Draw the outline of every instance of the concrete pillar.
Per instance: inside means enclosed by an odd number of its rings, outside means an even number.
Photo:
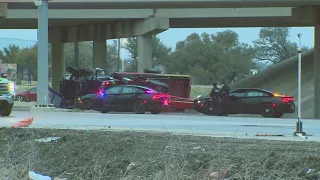
[[[314,118],[319,119],[320,119],[320,79],[320,39],[320,24],[316,24],[314,28]]]
[[[49,64],[48,57],[48,4],[47,0],[43,0],[40,6],[38,6],[38,35],[37,33],[38,41],[38,75],[37,96],[37,103],[39,107],[45,106],[49,104],[48,91],[49,79],[48,62]]]
[[[57,40],[52,42],[52,87],[55,91],[60,92],[60,82],[65,76],[65,72],[66,66],[65,68],[64,50],[64,44],[62,43]]]
[[[138,72],[143,72],[145,68],[146,69],[152,69],[152,60],[153,62],[152,55],[153,47],[152,34],[149,34],[151,33],[140,36],[138,36],[137,49],[138,47],[138,60],[137,64],[138,68]]]
[[[79,42],[75,41],[77,42],[74,42],[74,57],[75,65],[78,69],[80,67],[79,64],[80,66],[79,61]]]
[[[93,43],[93,54],[94,68],[101,68],[105,70],[106,72],[107,66],[107,61],[106,57],[107,49],[106,40],[102,39],[100,40],[94,40]]]
[[[7,17],[8,12],[7,3],[0,3],[0,19],[3,18]]]

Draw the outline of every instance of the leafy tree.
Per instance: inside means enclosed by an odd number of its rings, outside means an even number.
[[[38,68],[37,70],[38,61],[37,63],[38,55],[38,47],[36,43],[34,46],[25,48],[22,49],[19,55],[18,62],[19,60],[18,66],[18,70],[20,75],[20,79],[23,79],[24,77],[24,72],[26,71],[28,75],[30,75],[35,80],[37,80],[37,76]]]
[[[19,46],[15,45],[9,45],[9,47],[4,48],[0,53],[0,57],[3,61],[3,63],[13,63],[17,64],[18,81],[21,79],[23,79],[25,71],[29,72],[35,79],[37,76],[37,46],[35,45],[32,47],[22,48],[22,50]]]
[[[296,42],[291,42],[290,39],[290,28],[284,27],[269,27],[267,28],[262,28],[260,31],[259,35],[259,39],[253,42],[256,50],[256,59],[260,61],[266,61],[275,64],[292,57],[296,55],[297,55],[297,50],[298,46]],[[307,50],[308,48],[307,47],[303,47],[303,51]]]
[[[9,47],[5,47],[1,52],[0,50],[0,58],[1,58],[3,63],[17,63],[17,60],[19,56],[19,54],[21,50],[19,46],[14,45],[10,44]]]
[[[116,40],[112,40],[114,41],[110,44],[108,44],[107,49],[107,64],[108,66],[107,73],[110,74],[116,71],[118,71],[118,42]]]
[[[166,69],[169,73],[189,74],[200,79],[200,84],[210,84],[214,81],[224,81],[229,83],[248,74],[250,68],[254,67],[254,63],[251,61],[254,54],[253,48],[246,44],[240,43],[238,39],[238,35],[232,31],[229,30],[210,35],[205,33],[200,35],[196,33],[191,34],[183,41],[176,43],[176,50],[165,63]]]
[[[82,42],[80,43],[79,44],[79,68],[92,68],[93,66],[93,43],[91,42]],[[107,45],[107,58],[106,56],[107,64],[107,72],[105,72],[109,74],[112,73],[117,70],[118,58],[117,45],[117,41],[113,41],[112,43]],[[65,55],[66,65],[69,65],[76,66],[74,54],[74,44],[72,43],[68,43],[66,44],[65,45]]]
[[[92,43],[93,42],[82,42],[80,43],[79,44],[79,67],[77,68],[88,68],[93,67],[93,53],[92,48],[93,50]],[[74,50],[74,43],[66,43],[64,49],[66,65],[67,66],[69,65],[76,66]]]
[[[153,48],[152,57],[154,61],[153,62],[153,66],[160,65],[158,64],[163,64],[164,59],[171,53],[172,49],[171,47],[168,47],[164,44],[161,41],[158,37],[154,36],[153,37]],[[130,37],[132,38],[128,38],[127,45],[126,43],[125,49],[129,52],[131,61],[133,62],[130,62],[130,67],[127,66],[126,71],[137,71],[137,63],[138,55],[137,42],[137,38],[135,37]]]

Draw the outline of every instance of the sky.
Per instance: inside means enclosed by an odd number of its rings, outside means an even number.
[[[223,31],[228,29],[234,31],[238,33],[240,42],[251,44],[255,40],[259,38],[259,32],[260,28],[183,28],[185,29],[179,28],[172,28],[168,30],[159,34],[158,36],[164,44],[171,47],[175,47],[175,44],[179,41],[183,40],[190,34],[195,32],[200,34],[205,32],[212,34]],[[37,41],[37,30],[0,30],[0,49],[2,49],[10,44],[14,44],[18,45],[22,47],[31,46]],[[303,46],[313,47],[314,41],[313,42],[314,32],[314,27],[294,27],[290,29],[291,35],[290,40],[293,41],[298,42],[297,34],[301,32],[302,36],[301,40]]]

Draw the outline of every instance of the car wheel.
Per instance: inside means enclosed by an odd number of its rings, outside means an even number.
[[[17,99],[15,100],[22,102],[24,101],[24,97],[22,96],[17,96]]]
[[[12,104],[4,103],[1,108],[0,113],[1,116],[10,116],[11,112],[12,112],[13,106]]]
[[[228,116],[228,114],[224,113],[220,113],[219,116]]]
[[[160,114],[161,112],[161,110],[153,110],[149,112],[152,114]]]
[[[137,114],[144,114],[146,111],[146,106],[143,101],[139,100],[137,100],[134,104],[134,112]]]
[[[263,117],[270,118],[275,116],[275,111],[274,107],[270,104],[265,104],[261,106],[261,114]]]
[[[93,107],[92,102],[93,101],[89,99],[85,99],[84,98],[83,103],[82,109],[85,110],[91,110]]]
[[[277,118],[281,118],[282,117],[284,113],[278,113],[273,117]]]
[[[108,110],[102,110],[99,112],[104,113],[108,113]]]

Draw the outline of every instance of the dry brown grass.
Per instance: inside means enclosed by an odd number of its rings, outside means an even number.
[[[126,180],[149,179],[165,179],[169,180],[176,179],[255,179],[271,180],[280,179],[319,179],[320,161],[319,143],[313,142],[298,142],[255,140],[246,140],[227,138],[217,138],[173,135],[171,134],[120,132],[62,130],[34,129],[10,129],[2,128],[0,132],[0,179],[5,179],[6,175],[10,179],[26,179],[26,173],[31,170],[55,177],[74,179],[92,179],[96,180],[119,179]],[[60,136],[64,139],[58,142],[44,143],[35,142],[35,138],[42,138],[49,136]],[[315,169],[312,173],[304,173],[308,169]],[[210,178],[210,174],[219,176],[215,178]]]

